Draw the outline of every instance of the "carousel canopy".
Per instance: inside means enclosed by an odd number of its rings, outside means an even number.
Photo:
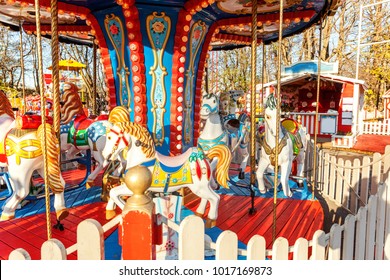
[[[249,45],[251,41],[251,28],[252,0],[136,0],[126,2],[134,2],[137,7],[152,6],[157,9],[161,7],[179,10],[183,9],[190,10],[194,16],[210,22],[219,22],[219,26],[212,41],[213,48],[225,49]],[[61,40],[81,44],[90,44],[94,37],[86,19],[89,13],[96,14],[102,13],[106,10],[123,4],[127,0],[59,0],[59,32]],[[283,27],[283,36],[290,36],[300,32],[318,22],[319,18],[332,12],[337,0],[284,0]],[[0,0],[0,22],[16,30],[22,21],[25,32],[35,33],[35,17],[34,0],[17,1],[13,0]],[[258,0],[257,35],[259,42],[269,43],[278,39],[280,0]],[[50,0],[41,0],[41,30],[44,36],[50,36],[50,25],[51,21],[50,10]]]

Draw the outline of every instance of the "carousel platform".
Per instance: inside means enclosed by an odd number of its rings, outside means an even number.
[[[223,230],[231,230],[237,233],[239,241],[239,247],[245,249],[250,237],[256,234],[264,236],[268,248],[272,247],[273,233],[274,226],[277,233],[276,237],[282,236],[288,239],[291,246],[300,237],[311,239],[315,231],[322,228],[324,220],[324,213],[319,202],[311,199],[310,191],[300,188],[293,189],[294,197],[288,199],[284,198],[282,192],[278,191],[277,205],[273,205],[272,188],[265,196],[256,191],[254,203],[256,211],[254,215],[249,215],[249,210],[251,203],[250,193],[249,189],[243,186],[249,179],[238,180],[236,172],[232,171],[230,189],[219,190],[221,198],[216,228],[206,229],[206,233],[215,241]],[[24,202],[22,207],[16,211],[15,220],[0,222],[0,260],[8,259],[9,253],[16,248],[23,248],[27,250],[33,259],[40,259],[40,248],[43,242],[47,239],[44,197]],[[97,219],[102,225],[106,223],[105,216],[105,203],[100,201],[101,187],[93,187],[89,189],[81,188],[71,189],[65,192],[65,200],[70,212],[69,217],[62,222],[66,230],[52,229],[53,238],[57,238],[67,247],[76,243],[76,230],[78,223],[87,218]],[[105,260],[120,260],[121,248],[118,244],[118,233],[116,228],[105,233]],[[86,170],[76,170],[62,175],[72,182],[82,181]],[[193,213],[199,203],[197,199],[184,205],[182,209],[182,218]],[[68,256],[69,259],[77,259],[77,252]],[[53,212],[52,217],[52,224],[55,225],[55,217]],[[94,183],[99,186],[99,177]],[[0,202],[0,207],[4,204],[4,200]],[[291,182],[293,187],[295,182]]]

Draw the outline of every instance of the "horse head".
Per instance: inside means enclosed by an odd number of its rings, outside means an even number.
[[[131,122],[120,122],[112,125],[112,127],[106,131],[106,143],[101,155],[104,157],[104,166],[110,161],[115,160],[118,158],[121,152],[127,149],[127,154],[131,154],[131,157],[127,157],[127,166],[134,166],[141,163],[146,159],[152,158],[155,154],[155,148],[153,140],[150,134],[146,128],[139,124]]]
[[[117,123],[112,125],[107,131],[106,136],[106,141],[104,149],[102,151],[102,155],[104,159],[104,163],[103,166],[106,166],[110,160],[111,161],[116,160],[119,156],[120,152],[127,148],[131,148],[131,140],[129,136],[122,127],[121,123]]]
[[[216,95],[212,94],[205,94],[202,99],[202,103],[200,111],[200,116],[202,120],[208,119],[211,114],[218,114],[219,112],[219,101]]]
[[[279,129],[280,125],[276,123],[277,105],[276,107],[277,101],[274,95],[275,94],[270,94],[267,99],[266,101],[264,115],[265,113],[265,122],[267,125],[267,129],[270,133],[271,135],[276,136],[276,129]]]

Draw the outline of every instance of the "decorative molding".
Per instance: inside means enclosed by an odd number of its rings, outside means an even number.
[[[194,63],[199,51],[200,47],[203,42],[206,32],[206,27],[205,23],[201,21],[197,21],[192,25],[190,33],[190,37],[189,48],[190,48],[189,55],[189,61],[188,68],[186,72],[186,85],[184,93],[184,140],[186,144],[190,143],[192,137],[193,125],[193,121],[191,118],[191,114],[194,108],[193,106],[194,92],[194,79],[196,76],[195,70]]]
[[[145,67],[144,63],[145,59],[144,52],[144,47],[142,41],[142,35],[140,26],[139,13],[138,9],[134,5],[135,0],[118,0],[117,3],[122,6],[123,11],[125,18],[128,39],[129,43],[131,67],[133,86],[134,100],[134,122],[139,123],[146,127],[147,125],[147,99],[146,82]]]
[[[164,126],[164,119],[166,100],[167,96],[165,86],[164,78],[168,73],[165,66],[163,64],[163,58],[166,45],[168,41],[171,29],[171,19],[163,12],[159,16],[157,12],[154,12],[146,18],[146,27],[154,58],[154,63],[150,68],[149,72],[152,76],[151,99],[153,108],[150,110],[152,111],[154,120],[152,133],[156,146],[163,144],[165,135]]]
[[[125,62],[125,44],[124,31],[122,22],[119,17],[114,15],[115,14],[106,15],[104,22],[107,34],[109,38],[115,49],[118,65],[117,69],[116,69],[119,82],[119,91],[120,105],[124,106],[131,111],[130,105],[131,99],[130,92],[129,83],[128,79],[130,74]]]

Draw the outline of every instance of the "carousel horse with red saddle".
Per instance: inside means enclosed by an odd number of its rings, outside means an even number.
[[[33,172],[36,171],[44,178],[44,164],[43,153],[46,145],[46,152],[48,163],[47,183],[54,194],[54,207],[56,211],[57,220],[60,221],[67,217],[69,213],[65,206],[64,191],[65,182],[61,176],[59,165],[59,157],[58,140],[52,127],[48,122],[44,125],[39,122],[34,122],[27,125],[29,128],[22,127],[27,124],[25,118],[20,118],[14,123],[14,115],[9,101],[4,93],[0,91],[0,129],[1,133],[0,144],[0,167],[7,167],[7,173],[9,177],[12,192],[4,204],[1,220],[9,220],[14,218],[16,209],[19,204],[30,192],[30,182]]]
[[[96,168],[90,174],[87,179],[87,188],[89,188],[96,178],[99,173],[103,168],[103,162],[102,151],[105,145],[106,137],[106,127],[111,126],[107,120],[109,117],[104,115],[93,119],[88,117],[84,111],[82,102],[78,92],[78,87],[72,83],[63,83],[61,86],[61,122],[60,135],[61,151],[67,151],[67,156],[69,160],[75,157],[77,153],[90,150],[92,157],[96,160],[97,164]]]

